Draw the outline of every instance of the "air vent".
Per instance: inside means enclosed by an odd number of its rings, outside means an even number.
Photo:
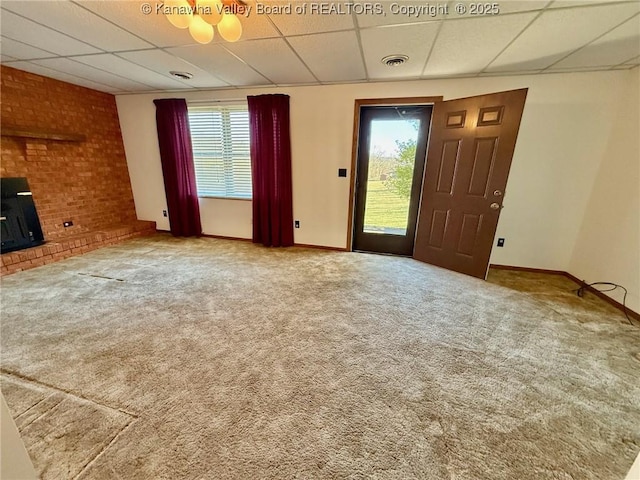
[[[405,55],[391,55],[383,58],[381,59],[382,63],[390,67],[397,67],[402,65],[407,61],[409,57]]]
[[[169,73],[173,76],[179,79],[184,80],[189,80],[193,78],[193,74],[192,74],[188,72],[174,71],[170,71]]]

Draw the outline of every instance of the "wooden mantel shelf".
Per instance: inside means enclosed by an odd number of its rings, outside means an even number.
[[[0,126],[0,133],[2,136],[6,136],[26,138],[48,140],[55,141],[82,142],[86,141],[86,136],[83,134],[68,133],[49,131],[25,127],[20,127]]]

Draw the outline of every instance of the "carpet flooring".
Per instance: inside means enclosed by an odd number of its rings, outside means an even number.
[[[629,325],[622,315],[593,299],[579,299],[568,291],[575,287],[566,279],[493,272],[488,283],[400,257],[303,249],[267,249],[245,242],[208,239],[186,240],[160,235],[138,239],[1,279],[1,388],[42,479],[423,479],[471,480],[622,479],[640,450],[640,328]]]

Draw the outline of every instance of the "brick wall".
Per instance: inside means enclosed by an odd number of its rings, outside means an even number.
[[[0,171],[1,177],[27,177],[46,240],[62,239],[81,233],[102,229],[117,224],[135,222],[136,216],[114,96],[3,66],[1,70],[1,121],[3,126],[35,128],[87,135],[84,143],[2,137]],[[73,220],[74,226],[67,228],[62,227],[65,220]]]

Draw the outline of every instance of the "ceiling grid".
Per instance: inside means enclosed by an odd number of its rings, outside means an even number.
[[[217,35],[210,45],[197,44],[186,30],[176,29],[159,13],[142,14],[141,7],[145,2],[154,5],[160,2],[91,0],[30,1],[2,0],[0,12],[0,48],[2,64],[115,94],[144,92],[387,81],[402,80],[630,69],[640,65],[640,1],[503,0],[499,2],[500,14],[470,15],[472,2],[461,0],[429,4],[438,10],[424,11],[425,2],[415,0],[382,2],[384,14],[371,15],[347,10],[345,2],[329,2],[345,14],[322,15],[309,13],[302,15],[256,14],[257,0],[246,1],[253,11],[249,16],[241,16],[244,36],[236,43],[227,43]],[[402,65],[391,68],[381,63],[382,58],[391,55],[405,55],[409,59]],[[193,73],[193,80],[181,80],[169,75],[173,69]],[[268,3],[284,5],[297,2],[278,1]]]

